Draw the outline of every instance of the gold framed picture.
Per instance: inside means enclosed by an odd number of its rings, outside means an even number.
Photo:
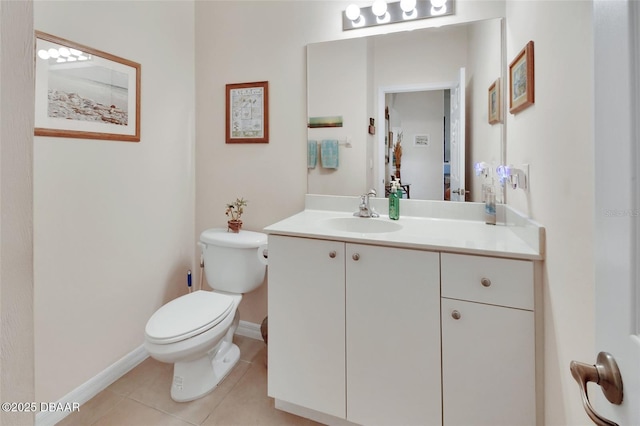
[[[491,84],[488,90],[488,123],[493,124],[502,123],[502,102],[500,86],[501,86],[501,79],[499,78]]]
[[[534,104],[535,100],[534,55],[534,41],[529,41],[525,47],[521,50],[509,66],[510,83],[509,90],[509,113],[515,114]]]

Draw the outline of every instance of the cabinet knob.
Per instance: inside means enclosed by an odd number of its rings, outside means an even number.
[[[332,251],[330,252],[329,253],[329,257],[331,258],[335,258],[337,254],[336,251]]]
[[[451,314],[452,318],[455,318],[453,319],[457,320],[461,318],[461,313],[457,310],[453,310]]]
[[[354,253],[352,256],[352,258],[354,261],[358,261],[360,259],[360,255],[358,253]]]
[[[485,287],[487,287],[491,286],[491,280],[483,277],[481,280],[481,284]]]

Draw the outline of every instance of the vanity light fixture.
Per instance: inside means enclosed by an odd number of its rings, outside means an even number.
[[[343,20],[343,31],[386,24],[404,22],[419,19],[423,19],[454,14],[454,4],[455,0],[403,0],[389,3],[385,0],[375,0],[371,7],[360,7],[355,4],[350,4],[342,14]]]
[[[365,18],[361,14],[360,7],[355,4],[350,4],[345,11],[345,16],[351,23],[354,28],[358,28],[364,26]]]
[[[417,0],[400,0],[400,7],[403,12],[403,20],[409,20],[417,18],[417,12],[416,8]]]

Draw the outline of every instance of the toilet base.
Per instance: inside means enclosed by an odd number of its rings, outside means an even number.
[[[218,350],[213,358],[208,354],[201,358],[192,361],[182,362],[176,362],[174,365],[174,373],[173,382],[171,388],[171,398],[177,402],[185,402],[194,400],[202,397],[210,392],[228,375],[231,370],[237,363],[240,357],[240,351],[237,345],[223,339]]]

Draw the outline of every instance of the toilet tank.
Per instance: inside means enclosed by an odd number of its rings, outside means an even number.
[[[213,289],[235,293],[247,293],[259,287],[264,280],[266,272],[266,260],[262,254],[267,242],[267,235],[262,233],[241,230],[237,233],[228,232],[223,228],[212,228],[201,233],[200,240],[204,262],[205,275],[208,283]]]

